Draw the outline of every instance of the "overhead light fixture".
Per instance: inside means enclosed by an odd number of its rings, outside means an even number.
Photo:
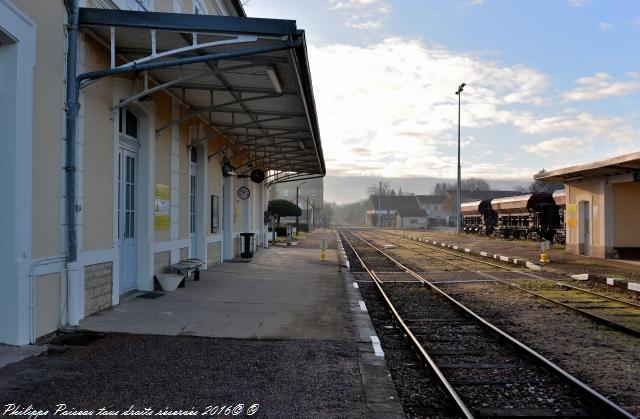
[[[269,77],[273,85],[274,89],[278,94],[282,94],[283,92],[282,84],[277,73],[276,69],[274,64],[268,64],[266,70]]]

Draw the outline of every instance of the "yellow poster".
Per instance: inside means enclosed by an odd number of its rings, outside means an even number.
[[[568,218],[567,221],[567,226],[570,227],[577,227],[577,222],[576,218]]]
[[[154,208],[155,206],[154,226],[155,230],[169,230],[170,226],[170,185],[156,184],[155,189],[155,201]]]

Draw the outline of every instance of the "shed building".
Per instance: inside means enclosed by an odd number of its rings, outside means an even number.
[[[415,195],[406,195],[398,196],[384,195],[380,196],[376,195],[372,195],[369,200],[368,207],[365,216],[365,223],[369,226],[375,226],[389,228],[399,227],[397,223],[398,210],[404,210],[417,211],[421,209]]]
[[[420,208],[416,209],[399,208],[397,211],[396,220],[396,227],[399,228],[417,229],[422,228],[426,228],[427,224],[427,214],[426,210]]]
[[[557,182],[566,184],[566,210],[565,215],[567,250],[573,254],[586,255],[604,258],[640,259],[640,223],[638,219],[638,208],[640,208],[640,151],[604,160],[568,167],[539,174],[534,178],[546,182]]]

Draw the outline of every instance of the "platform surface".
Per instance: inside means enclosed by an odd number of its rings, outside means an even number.
[[[275,247],[258,251],[250,263],[226,263],[201,272],[200,281],[188,280],[185,287],[156,298],[138,298],[135,294],[123,299],[120,305],[92,315],[48,345],[47,351],[0,368],[0,406],[10,403],[52,410],[62,402],[70,409],[94,411],[103,407],[123,411],[133,405],[138,409],[148,408],[156,414],[161,410],[195,409],[199,415],[207,415],[207,406],[226,405],[247,410],[251,406],[258,409],[255,418],[400,418],[404,415],[384,360],[373,353],[370,335],[375,334],[366,313],[361,311],[348,273],[340,267],[335,232],[326,231],[309,234],[294,247]],[[320,261],[322,239],[333,242],[326,261]]]
[[[88,317],[81,322],[79,328],[96,331],[170,335],[189,335],[209,337],[265,339],[344,339],[348,337],[348,307],[343,284],[339,275],[335,250],[327,252],[327,261],[320,261],[321,249],[308,246],[275,247],[258,251],[250,263],[225,263],[200,272],[200,282],[188,280],[185,287],[155,299],[131,298],[117,306]]]

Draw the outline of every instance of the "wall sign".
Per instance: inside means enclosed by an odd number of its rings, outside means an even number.
[[[155,230],[169,230],[170,226],[170,186],[162,184],[155,184],[155,191],[154,214],[154,226]]]
[[[242,187],[238,188],[237,194],[238,196],[241,200],[245,200],[249,198],[251,193],[250,189],[249,188],[245,186],[240,186]]]

